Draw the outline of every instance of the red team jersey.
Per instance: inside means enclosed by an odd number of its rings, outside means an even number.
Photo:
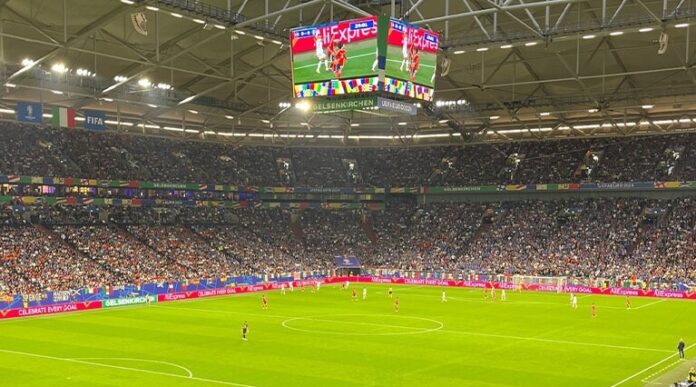
[[[412,59],[411,64],[412,62],[412,68],[413,70],[417,70],[419,68],[420,54],[415,54]]]
[[[335,51],[335,42],[333,39],[329,39],[329,41],[327,45],[326,46],[327,51],[329,55],[334,55]]]
[[[343,67],[347,58],[345,49],[343,48],[342,48],[336,52],[335,55],[335,64],[338,66]]]

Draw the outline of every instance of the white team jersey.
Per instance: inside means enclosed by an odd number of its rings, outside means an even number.
[[[407,58],[408,56],[408,38],[405,32],[403,38],[402,44],[403,42],[402,50],[402,54],[404,58]]]
[[[315,40],[316,52],[316,56],[320,58],[324,58],[326,55],[324,51],[323,45],[323,41],[321,37],[317,37]]]

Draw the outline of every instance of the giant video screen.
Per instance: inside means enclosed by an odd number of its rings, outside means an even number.
[[[331,96],[378,91],[378,54],[377,50],[378,26],[377,17],[362,18],[292,29],[290,33],[290,46],[294,97],[298,98],[324,96]]]
[[[437,68],[437,55],[439,44],[439,34],[395,19],[390,19],[387,35],[387,45],[384,90],[388,92],[422,100],[432,101],[433,97],[435,76]]]

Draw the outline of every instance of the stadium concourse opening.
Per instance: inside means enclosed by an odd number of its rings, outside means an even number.
[[[695,1],[529,0],[525,1],[321,0],[252,1],[244,0],[0,0],[0,356],[2,386],[431,386],[694,386],[696,359],[696,98]]]

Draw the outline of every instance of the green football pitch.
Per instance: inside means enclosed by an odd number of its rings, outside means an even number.
[[[385,285],[367,285],[368,300],[352,301],[349,291],[325,284],[318,293],[296,290],[283,296],[278,292],[269,292],[270,309],[261,311],[259,293],[99,310],[0,322],[0,379],[4,386],[335,386],[626,386],[659,385],[660,378],[676,379],[685,375],[692,358],[690,352],[695,339],[696,304],[691,301],[632,298],[633,308],[627,311],[623,297],[579,295],[579,309],[571,309],[566,294],[518,293],[508,292],[506,302],[484,300],[480,290],[447,288],[448,303],[440,302],[441,288],[393,286],[402,308],[395,313]],[[687,361],[679,362],[674,352],[680,337],[687,342]],[[247,319],[250,329],[249,341],[241,341],[240,326]],[[597,319],[591,319],[590,306],[594,301],[599,309]],[[363,284],[350,285],[362,290]]]
[[[401,68],[401,63],[403,59],[402,48],[390,45],[388,48],[388,53],[386,65],[385,74],[394,78],[408,80],[410,77],[408,68],[404,65],[403,70]],[[436,69],[436,55],[422,51],[421,54],[420,67],[416,75],[416,83],[428,86],[433,87],[433,75]]]
[[[345,65],[341,73],[341,78],[351,78],[373,76],[377,75],[377,71],[371,71],[372,66],[376,58],[376,39],[373,39],[345,45],[347,58]],[[334,79],[334,75],[331,71],[327,71],[323,63],[320,67],[319,73],[316,72],[318,60],[314,51],[294,55],[293,61],[294,83],[303,83]]]

